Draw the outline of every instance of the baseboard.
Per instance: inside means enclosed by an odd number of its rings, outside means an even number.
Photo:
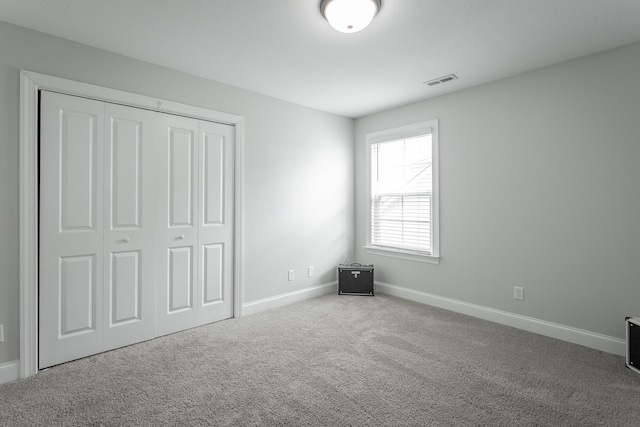
[[[293,303],[334,292],[337,292],[337,282],[334,281],[329,283],[303,289],[296,291],[275,296],[243,304],[242,309],[242,315],[248,315],[287,305]]]
[[[625,340],[584,330],[512,313],[423,292],[381,282],[375,281],[377,293],[378,292],[464,314],[542,335],[581,345],[602,351],[622,356],[626,355],[626,344]]]
[[[0,384],[2,384],[17,380],[19,379],[19,361],[13,361],[1,364],[0,365]]]

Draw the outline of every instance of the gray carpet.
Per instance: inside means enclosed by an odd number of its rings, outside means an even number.
[[[502,426],[587,426],[591,425],[640,426],[640,376],[625,367],[623,358],[458,314],[386,296],[364,297],[328,295],[255,315],[213,324],[51,368],[29,379],[0,386],[0,426],[43,425],[209,425],[222,426],[281,425],[376,426],[473,425]]]

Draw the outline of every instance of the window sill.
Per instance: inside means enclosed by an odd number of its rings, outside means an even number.
[[[433,264],[439,264],[440,258],[439,256],[427,255],[416,252],[398,249],[386,248],[371,246],[365,246],[368,254],[375,255],[396,258]]]

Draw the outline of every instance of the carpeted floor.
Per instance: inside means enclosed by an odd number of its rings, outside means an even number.
[[[387,296],[363,297],[329,295],[258,314],[213,324],[51,368],[31,378],[0,386],[0,426],[174,425],[259,426],[289,425],[368,426],[482,425],[491,426],[640,426],[640,376],[625,367],[623,358],[473,318]]]

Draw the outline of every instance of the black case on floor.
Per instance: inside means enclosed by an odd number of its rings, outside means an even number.
[[[340,264],[338,267],[338,279],[339,295],[355,295],[374,296],[374,282],[373,278],[374,270],[374,265],[363,265],[356,263],[350,264]]]
[[[626,317],[626,331],[627,343],[626,366],[635,372],[640,373],[640,318]]]

